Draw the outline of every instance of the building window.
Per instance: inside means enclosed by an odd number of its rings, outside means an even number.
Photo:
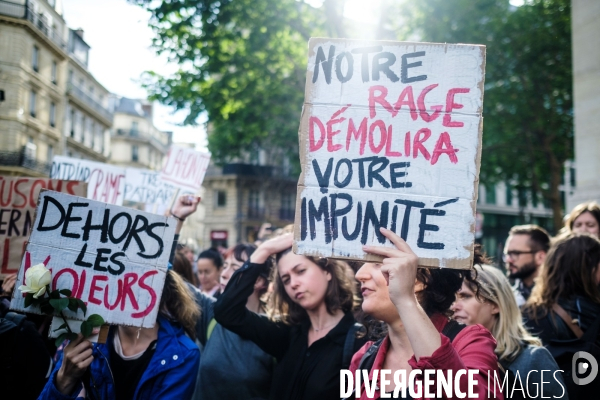
[[[75,127],[76,119],[75,110],[71,109],[70,116],[71,114],[70,129],[70,137],[73,138],[75,137]]]
[[[259,192],[256,190],[250,190],[249,195],[249,207],[251,208],[258,209],[259,205]]]
[[[86,133],[86,118],[84,114],[81,118],[81,127],[79,139],[82,143],[85,143]]]
[[[139,150],[137,145],[133,145],[131,148],[132,152],[131,157],[132,155],[132,161],[134,162],[138,162]]]
[[[137,137],[139,134],[138,121],[132,121],[131,130],[131,136],[133,136]]]
[[[527,193],[526,189],[522,187],[518,187],[518,199],[519,207],[521,208],[525,208],[527,205]]]
[[[496,194],[495,185],[487,185],[485,186],[486,192],[486,204],[496,204]]]
[[[52,61],[51,77],[52,83],[56,85],[57,83],[57,65],[56,61]]]
[[[32,117],[36,117],[36,92],[32,90],[31,92],[30,90],[30,100],[29,104],[30,114]]]
[[[279,218],[282,220],[293,220],[295,213],[294,207],[295,209],[295,192],[282,192],[280,214]]]
[[[225,207],[226,205],[226,191],[225,191],[220,190],[216,192],[216,206],[219,207]]]
[[[94,149],[95,149],[96,130],[96,126],[94,121],[92,121],[91,128],[91,148]]]
[[[507,183],[506,186],[506,205],[508,206],[512,206],[513,198],[512,186],[511,185]]]
[[[47,150],[47,162],[51,162],[53,158],[53,154],[54,156],[53,150],[54,150],[52,145],[48,145]]]
[[[263,217],[260,207],[260,192],[257,190],[249,190],[248,217],[250,218],[259,219]]]
[[[69,69],[69,73],[68,73],[69,75],[68,80],[69,78],[69,83],[72,83],[73,81],[73,70],[71,69]]]
[[[55,127],[56,111],[56,106],[54,102],[51,102],[50,105],[49,122],[51,127]]]
[[[39,71],[39,49],[37,46],[33,46],[32,61],[32,69],[37,72]]]

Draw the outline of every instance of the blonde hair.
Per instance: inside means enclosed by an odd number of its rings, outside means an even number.
[[[497,344],[495,352],[500,360],[505,360],[512,361],[517,357],[525,344],[540,346],[542,341],[531,335],[524,327],[520,310],[517,304],[513,291],[507,278],[498,268],[488,265],[475,265],[476,273],[476,280],[480,285],[479,289],[476,293],[477,298],[481,301],[488,301],[498,306],[499,312],[496,316],[496,320],[491,332],[497,341]],[[464,282],[473,290],[469,281]]]

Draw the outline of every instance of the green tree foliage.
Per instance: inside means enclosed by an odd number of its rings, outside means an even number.
[[[319,9],[298,0],[130,0],[147,8],[152,14],[150,24],[155,30],[154,44],[159,52],[167,55],[182,68],[175,76],[165,77],[147,73],[143,81],[154,99],[188,112],[186,123],[195,124],[202,113],[208,116],[208,145],[214,159],[221,163],[265,149],[270,163],[280,163],[284,156],[297,163],[298,145],[297,133],[304,92],[308,40],[311,36],[356,37],[364,26],[341,19],[345,0],[325,0]],[[516,182],[517,187],[543,197],[553,208],[555,228],[561,225],[562,207],[559,189],[564,163],[573,155],[570,7],[569,0],[530,0],[520,7],[511,7],[507,0],[423,0],[415,1],[387,0],[382,3],[379,22],[370,38],[485,44],[487,48],[486,82],[484,100],[484,144],[481,174],[483,182],[492,183],[500,180]]]
[[[182,68],[171,78],[148,72],[142,80],[154,99],[188,112],[185,124],[194,124],[204,111],[208,118],[208,145],[214,159],[225,163],[235,157],[253,155],[260,149],[266,150],[270,161],[277,162],[287,153],[297,154],[298,143],[297,134],[304,93],[307,42],[311,35],[321,31],[317,27],[323,26],[324,18],[307,4],[293,0],[167,0],[160,2],[136,1],[152,12],[150,24],[155,30],[154,44],[159,53],[165,53]],[[290,161],[297,161],[297,157],[290,157]]]
[[[486,81],[484,99],[484,125],[481,179],[489,184],[499,180],[516,181],[517,188],[530,191],[534,197],[540,195],[553,207],[555,229],[562,225],[562,203],[559,189],[565,161],[573,157],[573,124],[570,4],[569,0],[532,0],[520,7],[510,7],[507,0],[422,0],[407,7],[407,20],[424,41],[486,44],[487,50]]]

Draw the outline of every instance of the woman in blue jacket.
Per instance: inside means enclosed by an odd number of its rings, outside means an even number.
[[[200,352],[193,340],[195,336],[195,323],[199,317],[200,311],[192,295],[181,278],[170,269],[166,277],[157,322],[154,328],[142,328],[119,326],[112,326],[106,344],[93,344],[81,337],[66,346],[63,353],[39,398],[44,399],[75,399],[79,398],[104,399],[133,399],[166,398],[189,399],[193,392],[196,378],[199,364]]]

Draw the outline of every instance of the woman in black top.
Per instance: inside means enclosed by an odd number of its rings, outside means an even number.
[[[547,345],[552,340],[561,340],[576,339],[575,335],[563,320],[557,313],[556,304],[566,311],[570,317],[584,332],[591,327],[600,314],[600,242],[597,238],[587,234],[571,233],[554,242],[545,260],[541,274],[537,279],[531,296],[525,306],[524,311],[527,327],[542,340],[543,344]],[[600,335],[595,342],[600,346]]]
[[[584,344],[572,342],[578,337],[589,331],[582,339],[600,345],[599,325],[600,321],[600,242],[595,236],[578,233],[570,233],[553,243],[544,262],[541,274],[537,279],[531,296],[525,306],[524,313],[526,320],[526,325],[532,333],[539,336],[543,344],[548,347],[555,357],[558,364],[564,368],[563,376],[571,399],[586,398],[596,398],[600,385],[600,379],[596,378],[591,384],[580,385],[576,379],[576,359],[569,353],[584,349]],[[584,350],[596,353],[598,347],[592,348],[588,342]]]
[[[364,344],[365,339],[356,338],[356,328],[352,310],[354,303],[354,284],[346,275],[346,263],[324,258],[319,259],[297,255],[291,252],[292,234],[285,234],[262,244],[251,256],[250,260],[233,274],[228,285],[215,304],[214,311],[216,320],[227,329],[254,342],[265,351],[277,359],[270,395],[270,399],[284,400],[293,399],[320,400],[339,399],[340,369],[348,368],[351,355]],[[273,303],[275,320],[253,313],[246,308],[246,300],[253,292],[253,287],[261,271],[260,267],[271,255],[276,255],[277,267],[273,272],[274,284]]]

